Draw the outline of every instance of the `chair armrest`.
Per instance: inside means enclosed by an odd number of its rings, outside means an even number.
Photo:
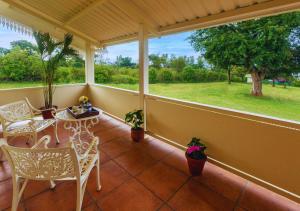
[[[0,147],[5,146],[9,145],[8,144],[6,139],[4,138],[0,138]]]
[[[92,141],[89,145],[89,146],[86,150],[84,154],[79,155],[77,152],[77,154],[79,158],[80,159],[84,159],[89,155],[92,150],[97,150],[99,142],[99,141],[98,137],[94,137]]]
[[[48,135],[43,136],[40,140],[39,138],[39,141],[35,144],[33,145],[32,149],[39,148],[37,147],[42,146],[44,148],[49,148],[46,146],[50,143],[51,137]]]
[[[26,96],[25,99],[25,100],[28,105],[35,115],[40,114],[41,114],[42,110],[35,108],[30,102]]]

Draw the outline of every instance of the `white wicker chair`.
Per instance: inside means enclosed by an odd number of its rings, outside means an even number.
[[[23,100],[4,105],[0,106],[0,120],[2,125],[3,135],[4,138],[11,137],[24,136],[29,138],[29,140],[33,140],[35,144],[37,140],[37,133],[51,126],[55,126],[57,120],[53,119],[48,119],[44,120],[41,116],[36,116],[41,114],[41,110],[36,109],[32,106],[27,98]],[[58,139],[56,137],[56,143],[59,143]]]
[[[47,148],[47,145],[50,141],[50,136],[45,135],[31,148],[20,148],[7,145],[6,141],[2,140],[1,147],[4,153],[7,158],[12,170],[13,190],[12,211],[16,211],[23,192],[29,180],[46,180],[50,181],[51,188],[55,187],[54,180],[76,180],[77,186],[77,195],[76,210],[80,211],[87,182],[88,177],[93,167],[97,166],[97,190],[101,190],[100,182],[99,167],[100,163],[99,158],[98,142],[98,137],[94,137],[92,141],[82,144],[81,141],[69,141],[67,146],[62,148]]]

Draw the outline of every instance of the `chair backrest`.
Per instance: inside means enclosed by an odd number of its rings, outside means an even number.
[[[25,119],[28,119],[33,117],[33,113],[30,107],[26,101],[27,100],[23,100],[15,102],[0,106],[0,117],[2,124],[5,124],[7,122],[16,122],[21,121]]]
[[[2,149],[12,168],[12,173],[16,176],[28,179],[37,180],[53,180],[67,178],[71,178],[80,176],[80,168],[77,156],[75,151],[73,147],[55,148],[48,148],[44,149],[38,148],[22,148],[5,145]]]

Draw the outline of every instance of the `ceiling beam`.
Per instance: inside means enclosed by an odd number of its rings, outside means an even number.
[[[105,3],[108,0],[97,0],[95,1],[86,7],[84,8],[80,11],[64,22],[64,25],[69,25],[77,19],[87,14],[97,7],[98,7]]]
[[[132,34],[123,36],[116,37],[111,39],[106,40],[102,40],[101,43],[101,44],[103,47],[113,45],[125,43],[133,41],[136,41],[138,37],[138,34],[136,33]]]
[[[212,27],[232,22],[241,21],[259,17],[274,15],[285,12],[289,11],[300,10],[300,0],[271,0],[246,7],[238,8],[233,10],[227,11],[213,15],[203,17],[166,26],[159,28],[159,33],[163,35],[164,34],[169,34],[173,33],[186,31]]]
[[[62,29],[65,31],[69,32],[82,39],[88,41],[97,46],[99,45],[99,41],[98,40],[83,33],[73,28],[68,26],[64,26],[62,22],[44,13],[43,13],[27,4],[23,3],[25,2],[14,0],[1,0],[7,3],[11,6],[21,10],[39,18],[40,18],[52,24],[57,27]]]
[[[152,34],[156,36],[160,36],[159,35],[157,27],[159,24],[154,21],[149,14],[148,15],[146,11],[144,11],[134,4],[134,2],[130,1],[130,4],[128,1],[124,0],[111,0],[109,1],[113,4],[131,19],[138,24],[144,24],[148,31]]]

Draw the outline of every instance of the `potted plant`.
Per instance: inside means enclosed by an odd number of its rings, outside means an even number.
[[[127,113],[125,117],[125,122],[131,126],[131,137],[133,141],[138,142],[144,139],[144,130],[142,126],[144,122],[143,110],[134,110],[134,111]]]
[[[185,154],[187,159],[188,164],[190,173],[194,176],[198,176],[201,175],[203,168],[207,159],[207,157],[204,151],[205,151],[206,147],[203,143],[200,142],[200,139],[194,137],[188,145],[188,147]]]
[[[63,41],[56,41],[47,33],[38,32],[34,32],[33,34],[37,44],[42,63],[43,71],[42,77],[44,85],[43,93],[44,95],[44,107],[41,108],[43,116],[46,119],[53,118],[52,112],[58,107],[53,106],[53,96],[55,89],[53,85],[55,77],[55,74],[60,62],[68,56],[72,56],[77,55],[77,51],[70,46],[73,40],[73,35],[69,34],[65,34]]]

